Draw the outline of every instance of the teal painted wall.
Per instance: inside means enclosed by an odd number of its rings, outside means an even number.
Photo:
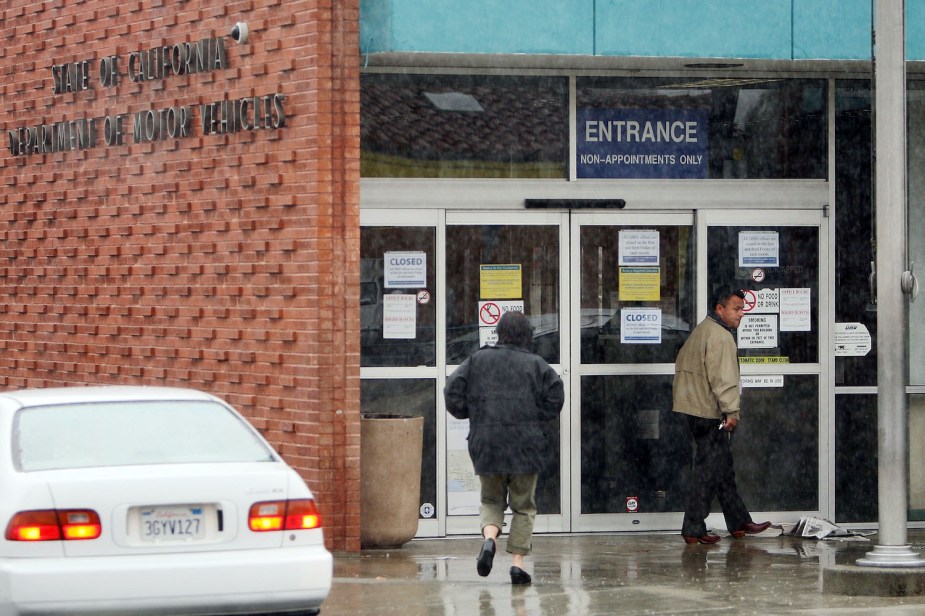
[[[575,55],[719,58],[870,60],[871,0],[649,0],[360,0],[361,52],[410,52],[562,54]],[[925,0],[906,0],[907,24],[907,57],[911,60],[925,60]]]
[[[660,1],[618,0],[598,0],[596,26],[598,54],[608,56],[746,57],[751,58],[774,58],[789,57],[791,36],[790,30],[791,4],[790,0],[665,0]]]

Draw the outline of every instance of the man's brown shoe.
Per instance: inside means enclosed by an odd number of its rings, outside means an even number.
[[[768,529],[772,524],[768,521],[760,523],[751,522],[747,523],[738,529],[730,533],[735,538],[741,538],[745,536],[745,534],[758,534]]]

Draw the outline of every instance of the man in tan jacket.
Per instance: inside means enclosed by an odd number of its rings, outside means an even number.
[[[708,534],[705,522],[714,498],[718,497],[727,526],[732,536],[737,538],[762,532],[770,526],[770,522],[754,523],[737,490],[730,443],[731,436],[740,419],[740,380],[737,347],[732,331],[738,327],[744,314],[744,292],[724,285],[714,293],[713,310],[693,331],[682,347],[676,359],[673,393],[673,410],[686,415],[696,448],[693,466],[691,470],[688,503],[682,526],[682,535],[687,543],[713,544],[721,540],[719,536]]]

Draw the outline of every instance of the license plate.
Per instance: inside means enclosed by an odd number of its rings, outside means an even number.
[[[145,541],[165,541],[180,540],[184,541],[201,539],[205,537],[205,508],[200,506],[178,506],[174,507],[155,507],[143,508],[139,510],[140,538]]]

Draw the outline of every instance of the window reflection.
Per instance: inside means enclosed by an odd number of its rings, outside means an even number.
[[[777,314],[766,315],[757,313],[746,315],[736,334],[740,350],[740,357],[783,357],[790,363],[813,363],[818,361],[819,319],[819,233],[817,227],[753,226],[746,227],[732,226],[727,227],[711,226],[708,230],[708,287],[712,290],[724,284],[735,284],[744,290],[756,293],[764,289],[809,289],[809,321],[806,331],[784,330],[779,307]],[[779,243],[777,265],[759,268],[763,276],[761,283],[753,280],[753,268],[741,266],[738,258],[742,232],[774,232]],[[771,317],[775,333],[773,347],[744,348],[742,340],[749,318]]]
[[[434,253],[436,233],[434,227],[361,227],[361,271],[360,294],[361,332],[361,363],[362,367],[383,366],[434,366],[436,359],[435,304],[435,272]],[[424,261],[421,267],[426,268],[424,285],[402,282],[387,284],[385,277],[387,253],[421,253]],[[407,318],[413,319],[413,328],[385,327],[387,295],[404,295],[408,299]],[[426,301],[418,300],[417,291],[425,291],[430,294]]]
[[[835,235],[835,323],[861,323],[871,333],[872,349],[864,356],[835,356],[835,381],[837,385],[854,386],[874,386],[877,380],[876,335],[877,328],[876,306],[870,284],[871,264],[874,260],[872,193],[871,106],[870,81],[838,81],[836,87],[835,147]],[[910,208],[914,199],[910,192]]]
[[[690,227],[663,226],[630,227],[596,226],[582,226],[581,231],[581,363],[673,363],[676,355],[692,327],[693,311],[693,250]],[[653,268],[619,267],[619,240],[621,231],[629,232],[633,230],[654,231],[658,234],[658,266]],[[621,342],[621,312],[622,308],[654,308],[659,310],[661,322],[661,341],[657,344],[634,344]],[[641,277],[652,282],[635,283]]]
[[[366,74],[361,77],[361,173],[363,177],[565,178],[568,151],[567,82],[565,78],[509,77],[466,75],[400,75]]]
[[[877,397],[873,395],[836,395],[835,403],[835,523],[852,523],[875,522],[878,517]]]

